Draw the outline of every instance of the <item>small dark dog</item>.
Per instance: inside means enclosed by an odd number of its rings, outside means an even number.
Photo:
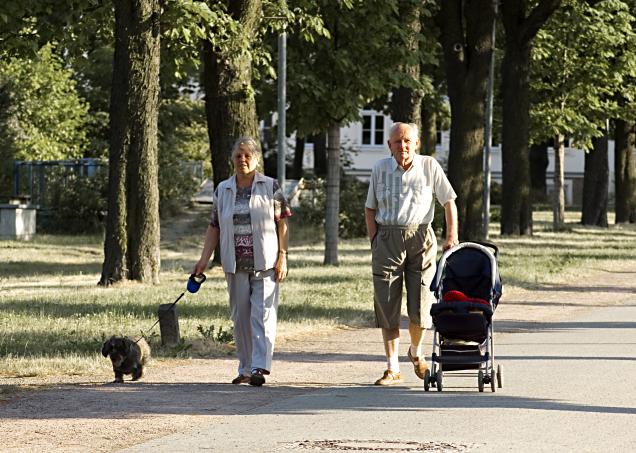
[[[132,374],[132,380],[135,381],[142,377],[144,365],[147,363],[150,357],[150,348],[147,342],[142,338],[136,342],[126,337],[117,337],[113,336],[103,344],[102,351],[103,357],[110,357],[115,375],[114,383],[123,383],[123,374]]]

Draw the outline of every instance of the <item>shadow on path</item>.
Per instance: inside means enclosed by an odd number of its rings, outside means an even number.
[[[442,393],[434,392],[424,392],[420,387],[414,388],[403,387],[381,388],[348,384],[331,385],[326,389],[321,386],[303,384],[296,386],[278,384],[258,388],[225,384],[190,383],[186,384],[151,384],[82,386],[49,393],[43,404],[42,399],[23,398],[18,403],[0,408],[0,414],[4,420],[17,419],[97,419],[130,418],[152,415],[232,415],[242,413],[247,415],[260,414],[315,414],[325,411],[377,412],[384,411],[434,412],[440,409],[524,409],[619,414],[636,414],[636,408],[611,406],[578,404],[552,399],[507,396],[503,394],[479,393],[451,388]],[[66,398],[74,399],[77,405],[74,411],[56,411],[56,402]],[[302,395],[301,401],[293,398]]]
[[[537,332],[560,331],[579,329],[590,329],[594,330],[601,329],[632,329],[636,328],[636,321],[604,322],[532,322],[507,320],[498,322],[495,320],[493,325],[496,332],[515,332],[513,333],[526,332],[530,333]]]

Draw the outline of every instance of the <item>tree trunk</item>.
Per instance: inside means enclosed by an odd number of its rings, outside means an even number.
[[[323,178],[327,176],[327,133],[316,134],[313,138],[314,144],[314,172],[317,177]]]
[[[530,167],[530,176],[532,192],[532,203],[543,203],[547,202],[547,193],[546,174],[549,163],[548,152],[548,144],[544,142],[539,144],[532,144],[530,147],[529,161]]]
[[[127,212],[126,193],[126,179],[127,157],[130,130],[127,126],[128,109],[127,94],[129,82],[130,62],[129,53],[130,41],[127,21],[133,19],[125,10],[126,3],[122,1],[115,3],[115,38],[113,64],[113,75],[110,99],[109,124],[110,129],[109,150],[108,214],[106,220],[106,225],[104,247],[104,259],[99,285],[107,286],[113,283],[126,279],[128,275],[128,264],[126,260],[127,241],[126,216]]]
[[[422,126],[420,134],[421,145],[420,150],[420,154],[433,156],[436,154],[437,134],[437,112],[423,99],[421,110],[421,118]]]
[[[564,218],[565,206],[564,183],[564,136],[560,134],[556,134],[554,142],[554,157],[555,161],[554,166],[553,186],[554,184],[553,205],[553,229],[556,231],[563,230],[565,222]]]
[[[390,104],[390,114],[393,121],[398,122],[415,123],[421,130],[421,108],[422,94],[421,90],[414,89],[408,86],[400,86],[393,89]],[[407,48],[411,51],[414,56],[419,54],[419,48],[418,37],[421,29],[419,9],[420,5],[410,0],[400,0],[398,3],[398,9],[400,17],[408,33]],[[420,66],[419,59],[413,57],[413,61],[404,63],[400,69],[406,78],[415,81],[419,81],[420,75]]]
[[[529,132],[529,68],[530,50],[529,46],[517,43],[520,38],[515,35],[514,27],[506,27],[506,44],[504,60],[502,66],[502,115],[503,119],[502,130],[502,184],[501,235],[532,235],[532,212],[530,174],[528,154]]]
[[[588,225],[604,227],[608,226],[607,214],[608,202],[609,171],[608,160],[608,132],[606,128],[603,136],[592,138],[593,148],[585,154],[585,159],[583,189],[583,199],[581,223],[584,225]]]
[[[221,50],[208,41],[203,41],[203,85],[206,93],[205,102],[214,182],[215,186],[230,176],[233,172],[231,161],[231,149],[235,141],[241,136],[250,136],[258,141],[258,125],[254,93],[252,86],[252,66],[251,49],[240,46],[249,41],[236,38],[233,44]],[[245,0],[229,1],[225,0],[228,10],[244,36],[253,36],[257,34],[261,16],[262,6],[260,0]]]
[[[442,31],[442,42],[451,110],[451,129],[448,171],[450,181],[458,195],[456,202],[458,207],[460,240],[479,240],[485,238],[482,219],[483,187],[483,156],[485,117],[485,102],[492,44],[492,28],[495,17],[492,0],[475,0],[468,2],[457,0],[446,0],[441,3],[440,15]]]
[[[529,129],[529,69],[531,50],[531,43],[539,30],[558,6],[561,0],[539,0],[532,11],[528,12],[527,0],[502,1],[502,19],[505,31],[505,51],[502,69],[503,122],[502,127],[502,188],[501,233],[505,235],[532,235],[532,206],[530,168],[528,157]]]
[[[299,180],[303,177],[303,164],[305,144],[305,138],[303,137],[296,136],[296,142],[295,146],[294,155],[292,177]]]
[[[505,51],[502,69],[503,122],[502,127],[502,188],[501,233],[505,235],[532,235],[532,206],[530,168],[528,157],[529,129],[530,118],[529,113],[529,69],[532,41],[539,30],[558,6],[561,0],[540,0],[529,13],[527,0],[502,1],[502,19],[505,31]]]
[[[160,36],[159,32],[160,4],[159,0],[115,0],[115,49],[113,79],[111,94],[110,122],[111,132],[109,156],[109,209],[104,248],[105,256],[99,285],[107,285],[126,278],[155,283],[159,280],[160,259],[159,246],[159,210],[157,140],[157,123],[159,91],[159,68]]]
[[[636,123],[632,122],[626,122],[622,120],[615,120],[615,173],[615,223],[636,223],[636,165],[634,155],[634,151],[636,131]]]
[[[261,150],[263,154],[263,168],[264,174],[277,180],[278,173],[277,144],[277,133],[276,129],[273,125],[274,123],[272,114],[267,114],[263,120],[264,127],[261,131]]]
[[[340,169],[340,125],[335,123],[330,126],[328,133],[328,146],[327,151],[328,171],[326,183],[325,222],[325,247],[324,264],[331,265],[338,265],[338,244],[339,222]]]

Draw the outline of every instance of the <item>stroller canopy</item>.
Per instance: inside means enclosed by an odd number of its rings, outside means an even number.
[[[502,284],[496,259],[497,250],[494,245],[488,244],[489,247],[494,248],[494,253],[487,247],[479,243],[465,242],[445,252],[440,259],[435,276],[431,284],[431,289],[438,298],[451,291],[459,292],[465,294],[468,298],[486,300],[492,300],[493,308],[498,304],[502,291]]]

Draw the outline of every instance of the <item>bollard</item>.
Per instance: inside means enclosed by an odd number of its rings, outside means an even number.
[[[180,337],[178,318],[176,311],[176,304],[161,304],[158,310],[158,314],[162,345],[167,346],[172,346],[179,343]]]

